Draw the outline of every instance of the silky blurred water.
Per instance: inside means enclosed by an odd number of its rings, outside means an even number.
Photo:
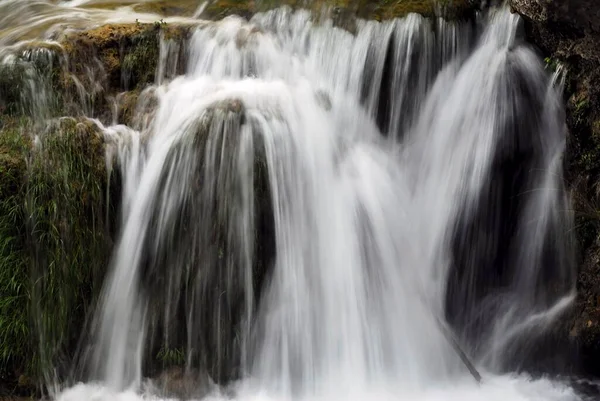
[[[164,337],[184,335],[188,355],[212,355],[219,374],[234,366],[241,378],[225,388],[203,382],[205,399],[272,400],[368,399],[379,400],[582,400],[572,387],[556,379],[511,373],[525,348],[552,327],[574,300],[574,270],[566,231],[571,225],[561,163],[565,142],[561,73],[551,76],[518,33],[519,19],[503,8],[478,16],[478,26],[410,16],[382,23],[357,20],[356,33],[334,27],[331,21],[315,24],[309,12],[283,8],[255,15],[249,22],[235,16],[198,26],[187,43],[185,75],[175,76],[173,44],[162,40],[158,79],[150,94],[159,104],[154,112],[140,111],[137,126],[102,124],[111,154],[117,156],[123,182],[122,229],[94,324],[86,361],[90,382],[62,390],[56,397],[62,401],[164,399],[147,388],[143,369],[147,346],[159,328]],[[158,16],[136,12],[129,4],[95,10],[93,2],[0,1],[0,45],[5,49],[19,40],[50,39],[66,26],[83,27],[104,22],[156,21]],[[259,220],[268,219],[273,241],[267,276],[260,288],[255,284],[259,244],[267,241]],[[473,378],[457,351],[464,352],[483,376],[480,384]],[[515,214],[502,202],[519,196]],[[19,14],[28,24],[7,22]],[[191,21],[190,17],[172,17],[166,22]],[[501,283],[489,284],[492,275],[501,275]]]

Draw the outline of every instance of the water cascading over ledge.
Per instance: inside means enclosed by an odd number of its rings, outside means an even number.
[[[159,88],[156,115],[142,132],[107,127],[108,138],[128,136],[120,163],[124,181],[122,234],[93,328],[94,339],[86,359],[94,378],[117,390],[141,386],[145,360],[159,348],[183,348],[190,367],[205,369],[219,383],[246,376],[245,384],[279,394],[306,396],[340,390],[363,393],[373,386],[423,392],[430,383],[469,376],[439,323],[447,317],[465,351],[481,369],[497,373],[520,367],[526,351],[566,308],[573,296],[574,279],[564,227],[569,225],[560,161],[564,143],[559,81],[552,81],[534,53],[517,38],[518,18],[500,10],[483,19],[484,31],[473,31],[471,26],[442,22],[434,24],[416,15],[382,24],[359,21],[355,35],[337,28],[311,25],[308,13],[280,10],[256,15],[249,25],[233,17],[198,29],[190,38],[186,74]]]
[[[535,55],[517,35],[518,19],[504,10],[493,11],[477,25],[431,21],[415,15],[383,23],[358,21],[355,33],[310,21],[310,13],[281,9],[254,16],[250,23],[234,18],[199,26],[188,39],[185,75],[156,75],[158,87],[143,93],[131,127],[97,122],[120,170],[122,192],[120,233],[102,296],[84,339],[76,378],[103,382],[107,391],[140,390],[157,354],[173,351],[198,377],[187,396],[201,396],[207,389],[198,378],[206,371],[219,384],[242,378],[236,389],[240,396],[258,391],[277,397],[309,397],[391,393],[414,398],[436,397],[437,388],[475,399],[498,396],[493,385],[502,385],[504,399],[529,399],[528,391],[560,399],[576,399],[568,389],[522,378],[515,387],[505,373],[519,369],[537,356],[528,354],[568,306],[573,297],[574,279],[566,227],[570,226],[561,165],[564,137],[560,75],[551,78]],[[444,330],[447,319],[461,347],[486,377],[482,386],[477,388]],[[75,387],[60,395],[66,400],[91,396],[95,387]],[[163,45],[157,71],[173,71],[168,47]]]

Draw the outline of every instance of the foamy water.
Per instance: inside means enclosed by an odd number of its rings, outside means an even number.
[[[545,379],[537,380],[531,380],[525,376],[493,376],[486,376],[482,385],[474,385],[470,378],[458,380],[453,383],[433,384],[427,390],[412,391],[401,388],[387,387],[375,387],[368,390],[357,392],[348,392],[341,388],[337,391],[323,394],[316,394],[310,397],[282,397],[258,390],[243,390],[234,395],[217,392],[208,395],[202,400],[213,401],[232,399],[242,401],[287,401],[296,400],[307,401],[344,400],[355,401],[362,400],[385,401],[485,401],[570,401],[583,399],[575,394],[573,390],[566,385]],[[133,391],[114,392],[104,386],[91,384],[79,384],[61,393],[57,398],[62,401],[78,401],[82,400],[109,401],[169,400],[169,398],[161,398],[151,394],[143,394]],[[590,396],[589,400],[595,399]]]

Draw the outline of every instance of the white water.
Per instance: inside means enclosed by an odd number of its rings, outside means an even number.
[[[158,73],[158,109],[153,119],[136,127],[106,126],[107,139],[114,142],[124,179],[122,232],[95,324],[89,363],[96,384],[79,384],[56,395],[62,401],[91,399],[131,401],[158,397],[143,391],[142,369],[147,345],[160,325],[167,338],[184,331],[189,355],[206,346],[220,362],[228,341],[239,342],[242,379],[229,388],[236,400],[529,400],[579,400],[573,390],[559,382],[508,373],[503,369],[516,339],[546,330],[572,302],[574,289],[567,247],[557,239],[560,259],[552,277],[564,283],[565,290],[551,296],[539,288],[546,267],[543,255],[548,234],[568,226],[560,162],[565,142],[558,83],[548,79],[537,57],[517,40],[518,19],[503,9],[483,21],[484,33],[441,21],[433,24],[416,15],[383,24],[359,21],[356,35],[328,25],[313,26],[308,13],[279,10],[257,16],[249,23],[234,17],[200,27],[190,38],[187,73],[170,81]],[[490,310],[466,296],[470,306],[490,316],[476,343],[461,344],[483,375],[483,383],[475,383],[439,325],[445,318],[448,276],[453,265],[453,237],[457,226],[475,216],[493,175],[495,155],[512,148],[512,135],[531,138],[536,157],[527,175],[532,190],[516,223],[519,248],[504,249],[514,271],[506,287],[485,299],[495,306]],[[253,184],[259,158],[267,169],[275,242],[275,258],[258,303],[253,282],[257,234],[258,190]],[[540,107],[525,128],[515,129],[520,114],[522,81],[529,83],[530,94]],[[223,311],[234,299],[242,305],[235,339],[228,338],[221,323]],[[392,43],[391,73],[384,68],[387,43]],[[212,228],[219,227],[225,237],[216,247]],[[175,317],[180,301],[185,307],[185,324]],[[228,399],[217,387],[206,399]]]

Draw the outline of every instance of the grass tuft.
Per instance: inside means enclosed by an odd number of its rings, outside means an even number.
[[[85,319],[97,297],[107,264],[111,243],[106,220],[106,206],[107,177],[104,160],[104,144],[102,136],[94,124],[83,120],[64,118],[54,121],[32,141],[29,133],[34,132],[33,124],[27,119],[10,122],[0,131],[0,271],[0,367],[3,377],[15,379],[24,374],[33,378],[36,383],[62,376],[70,366]]]

